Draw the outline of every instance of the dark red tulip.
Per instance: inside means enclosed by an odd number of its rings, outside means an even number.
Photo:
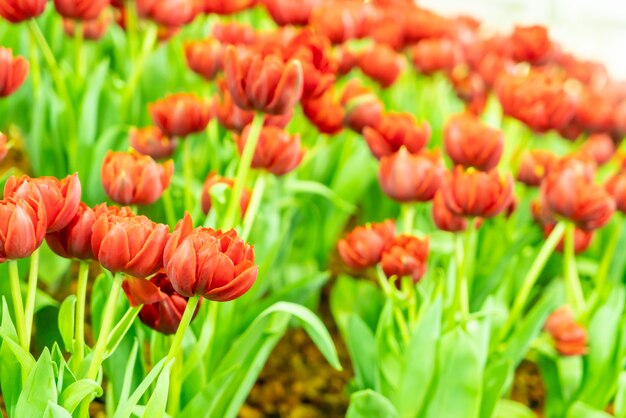
[[[158,163],[149,156],[140,154],[132,150],[128,152],[118,152],[108,151],[104,158],[101,170],[101,179],[104,190],[112,200],[123,205],[145,205],[152,204],[160,198],[163,192],[169,185],[174,170],[173,161],[169,160],[162,164]]]
[[[18,23],[33,18],[35,18],[42,14],[47,4],[47,0],[0,0],[0,16],[12,23]]]
[[[441,192],[437,192],[434,197],[432,208],[432,215],[435,225],[441,230],[451,232],[457,232],[464,231],[467,227],[467,220],[463,217],[455,214],[450,211],[445,204],[443,196]]]
[[[217,74],[223,70],[223,61],[224,47],[216,38],[210,37],[203,40],[191,41],[186,43],[184,47],[185,55],[187,64],[192,71],[209,81],[214,79]]]
[[[463,51],[460,44],[449,39],[443,38],[431,39],[421,41],[416,45],[410,49],[410,53],[413,64],[419,71],[425,74],[432,74],[439,71],[451,71],[454,67],[462,62],[463,58]]]
[[[380,161],[378,177],[382,189],[388,196],[397,201],[404,202],[418,201],[423,202],[431,200],[440,186],[445,169],[437,152],[422,152],[418,154],[410,154],[403,146],[399,151],[391,155],[383,157]]]
[[[488,172],[479,171],[471,168],[467,170],[458,165],[447,177],[442,186],[442,192],[445,204],[451,212],[459,216],[491,218],[505,211],[510,205],[513,198],[513,178],[509,175],[502,176],[495,170]]]
[[[366,126],[374,126],[380,123],[384,109],[383,103],[380,100],[372,91],[362,86],[357,79],[353,79],[346,84],[340,100],[341,105],[344,107],[344,125],[356,132],[361,133]]]
[[[254,154],[251,166],[254,168],[264,169],[278,176],[286,174],[292,171],[299,165],[302,160],[304,153],[301,147],[300,139],[300,135],[291,135],[285,131],[279,128],[269,126],[262,128],[258,142]],[[240,155],[243,153],[250,127],[248,126],[243,131],[241,135],[235,137],[236,144]]]
[[[47,223],[45,209],[43,205],[33,205],[25,199],[20,198],[16,200],[11,198],[0,201],[0,263],[4,263],[8,260],[14,260],[30,256],[41,244],[45,236]]]
[[[587,139],[580,150],[581,153],[587,155],[593,159],[598,166],[608,163],[616,152],[616,147],[610,135],[606,134],[592,134]]]
[[[385,248],[392,242],[395,235],[395,223],[391,220],[387,220],[381,223],[374,223],[356,227],[342,239],[339,241],[337,246],[339,254],[345,263],[350,267],[357,270],[372,267],[381,261],[382,255]]]
[[[289,25],[306,25],[314,8],[323,2],[320,0],[305,0],[297,2],[290,0],[263,0],[264,5],[272,18],[277,24],[282,26]]]
[[[463,113],[451,117],[446,124],[444,130],[444,144],[446,152],[454,163],[462,165],[466,167],[473,167],[483,171],[489,171],[497,166],[502,155],[504,138],[502,131],[490,127],[482,122],[475,116],[469,113]]]
[[[211,106],[209,102],[194,95],[189,93],[179,93],[168,96],[149,105],[149,110],[155,125],[158,126],[165,135],[171,137],[184,137],[194,133],[203,132],[211,118]]]
[[[285,64],[279,57],[271,55],[263,57],[257,54],[250,56],[239,53],[235,47],[229,46],[226,51],[226,56],[224,65],[227,87],[235,103],[243,109],[260,111],[271,114],[284,114],[290,111],[301,98],[303,89],[303,72],[301,63],[297,60],[291,60]]]
[[[199,11],[200,11],[196,0],[136,0],[136,6],[138,15],[143,18],[149,19],[160,25],[167,27],[179,27],[190,23],[196,16]]]
[[[373,126],[366,126],[363,130],[363,135],[367,142],[370,149],[375,157],[379,159],[397,152],[403,146],[411,153],[415,154],[422,150],[430,138],[431,132],[430,125],[425,120],[418,124],[414,116],[408,113],[388,113],[383,116],[377,125]]]
[[[226,15],[233,14],[250,8],[254,6],[257,2],[257,0],[199,0],[199,3],[204,5],[204,11],[206,14],[215,13],[213,14]]]
[[[536,150],[530,150],[523,153],[521,158],[517,176],[517,180],[528,186],[533,187],[538,187],[550,168],[558,159],[556,155],[550,151],[538,149]]]
[[[556,170],[552,169],[544,179],[541,186],[541,197],[546,209],[554,214],[570,220],[583,230],[590,231],[604,226],[610,219],[615,209],[615,203],[611,196],[600,186],[594,183],[579,170],[571,166]]]
[[[105,35],[111,20],[110,14],[103,11],[96,19],[82,22],[80,26],[83,38],[87,40],[91,40],[95,41],[100,39]],[[73,19],[67,19],[63,18],[63,29],[67,36],[74,37],[77,24]]]
[[[35,202],[33,206],[37,210],[36,206],[41,202],[45,208],[47,223],[47,232],[55,232],[63,228],[69,224],[74,217],[78,209],[81,198],[81,185],[77,174],[73,174],[61,180],[51,177],[31,178],[27,176],[22,176],[19,180],[14,176],[10,177],[5,184],[4,193],[4,198],[25,199],[32,203]]]
[[[46,234],[46,241],[49,247],[57,254],[65,258],[73,258],[81,260],[88,260],[95,259],[91,245],[92,229],[96,219],[96,215],[93,209],[81,202],[76,214],[70,223],[61,230]]]
[[[303,112],[307,118],[317,129],[321,133],[333,135],[341,131],[343,127],[343,123],[345,115],[343,108],[336,99],[334,89],[331,88],[319,97],[302,101],[302,108]]]
[[[87,21],[96,19],[101,12],[109,5],[109,0],[54,0],[54,5],[58,13],[64,18]]]
[[[9,96],[17,90],[24,82],[28,74],[29,66],[28,62],[22,57],[13,57],[12,49],[0,47],[0,98]],[[3,0],[0,0],[0,12],[2,9]]]
[[[138,128],[134,127],[129,130],[129,142],[131,147],[141,154],[146,155],[158,160],[171,157],[176,149],[178,142],[175,138],[171,139],[163,134],[161,130],[156,125],[143,128]]]
[[[427,238],[421,239],[414,236],[406,235],[396,236],[383,253],[381,263],[383,270],[388,277],[396,276],[399,279],[405,276],[410,276],[414,283],[419,282],[426,272],[429,247],[429,241]],[[399,286],[399,281],[395,283]]]
[[[574,313],[569,307],[563,306],[554,311],[547,320],[544,328],[550,334],[554,341],[556,350],[560,355],[567,356],[579,356],[587,353],[587,332],[585,328],[575,322]]]
[[[589,246],[593,237],[593,231],[586,231],[579,228],[575,228],[574,239],[574,250],[575,254],[579,254],[585,251]],[[547,239],[552,232],[556,224],[552,222],[547,224],[543,227],[544,237]],[[558,243],[556,249],[559,252],[563,253],[565,246],[565,239],[563,236]]]
[[[91,242],[94,255],[102,266],[114,273],[122,272],[140,278],[147,277],[159,271],[163,266],[163,251],[169,235],[169,229],[166,225],[154,223],[145,216],[121,216],[117,209],[98,214],[96,211],[97,218],[93,226]]]
[[[511,37],[511,41],[513,58],[517,61],[525,61],[534,64],[540,64],[544,63],[550,59],[554,51],[552,42],[549,37],[547,28],[543,26],[536,25],[532,26],[516,26]]]
[[[0,163],[5,158],[8,153],[9,149],[8,141],[7,137],[4,133],[0,132]]]
[[[212,205],[211,198],[211,190],[215,185],[222,184],[231,189],[234,187],[234,181],[233,179],[220,176],[214,172],[210,172],[205,180],[202,191],[201,200],[202,209],[205,215],[209,213]],[[251,196],[250,190],[244,188],[240,200],[240,206],[241,214],[244,215],[247,209]]]
[[[616,173],[608,179],[605,185],[605,188],[607,191],[613,198],[615,202],[617,210],[623,213],[626,213],[626,171],[621,170],[617,173]]]
[[[206,228],[193,228],[191,220],[187,214],[184,219],[180,221],[167,243],[164,253],[163,258],[167,274],[175,290],[183,296],[190,297],[194,295],[200,295],[210,300],[223,302],[235,299],[247,292],[254,283],[258,274],[258,268],[254,264],[254,251],[252,246],[244,242],[237,234],[235,230],[224,232]]]
[[[249,45],[254,43],[256,39],[255,29],[248,25],[236,22],[216,22],[213,26],[211,34],[224,45]]]
[[[121,285],[132,307],[143,305],[139,313],[139,317],[142,322],[149,327],[163,334],[167,335],[174,334],[177,330],[187,305],[188,298],[182,296],[176,292],[167,276],[164,272],[159,272],[149,280],[143,278],[127,277]],[[193,315],[192,320],[196,317],[199,307],[198,305]]]
[[[380,84],[382,88],[387,88],[394,84],[405,67],[405,61],[402,55],[398,54],[394,49],[384,44],[374,44],[360,54],[358,58],[357,64],[363,73]]]

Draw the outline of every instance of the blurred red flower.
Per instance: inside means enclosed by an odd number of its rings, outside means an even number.
[[[387,247],[383,253],[381,263],[384,273],[390,278],[394,276],[398,278],[397,286],[399,286],[399,279],[405,276],[410,276],[414,283],[419,282],[426,272],[429,247],[429,242],[428,238],[421,239],[414,236],[406,235],[401,235],[394,238],[392,242]]]
[[[171,139],[165,135],[163,133],[157,126],[147,126],[149,127],[139,128],[134,127],[129,130],[129,142],[131,147],[141,154],[149,156],[157,160],[171,157],[176,149],[178,142],[175,138]]]
[[[339,241],[337,246],[339,254],[345,263],[350,267],[357,270],[369,268],[374,266],[381,261],[382,255],[385,248],[392,242],[395,235],[395,224],[393,220],[387,220],[381,223],[373,223],[356,227],[342,239]]]
[[[322,3],[322,0],[303,0],[298,2],[291,0],[262,0],[268,12],[272,18],[277,24],[282,26],[289,25],[306,25],[308,22],[314,8]]]
[[[301,146],[299,135],[291,135],[285,131],[276,127],[268,126],[261,129],[260,136],[254,154],[251,166],[254,168],[264,169],[278,176],[284,175],[292,171],[299,165],[302,160],[304,153]],[[236,144],[240,155],[242,154],[246,143],[249,132],[250,126],[248,126],[243,130],[242,134],[235,137]]]
[[[463,51],[458,43],[446,38],[437,38],[435,39],[427,39],[421,41],[410,49],[410,55],[414,66],[421,72],[425,74],[431,74],[440,71],[450,71],[456,66],[462,62],[463,58]]]
[[[18,23],[31,18],[35,18],[42,14],[47,4],[47,0],[0,0],[0,16],[12,23]]]
[[[170,95],[149,105],[149,111],[156,126],[158,126],[165,135],[171,137],[184,137],[191,134],[201,132],[205,129],[212,116],[211,107],[209,102],[190,93],[179,93]]]
[[[0,98],[8,96],[15,92],[24,82],[28,74],[29,66],[28,62],[24,58],[19,56],[14,58],[12,49],[0,47]],[[0,0],[0,11],[2,7],[2,0]]]
[[[211,190],[215,185],[222,184],[231,189],[234,187],[234,179],[223,177],[212,171],[205,180],[202,191],[201,202],[202,209],[205,215],[209,213],[212,205],[211,198]],[[240,201],[240,206],[241,214],[245,215],[251,196],[251,191],[244,187]]]
[[[454,163],[462,165],[466,167],[473,167],[483,171],[489,171],[497,166],[502,155],[503,149],[504,137],[502,131],[490,127],[482,122],[476,116],[469,113],[463,113],[461,114],[453,115],[447,122],[444,129],[444,144],[446,152]]]
[[[539,186],[541,182],[546,175],[552,164],[554,164],[557,160],[557,156],[550,151],[538,149],[534,150],[530,150],[523,153],[521,158],[517,176],[517,180],[528,186],[534,187]]]
[[[223,59],[224,47],[216,38],[210,37],[202,40],[190,41],[185,44],[184,48],[187,65],[192,71],[201,76],[207,80],[213,80],[218,73],[223,70]]]
[[[555,347],[558,353],[564,356],[577,356],[587,354],[587,332],[585,328],[575,322],[574,313],[569,307],[563,306],[554,311],[547,320],[544,328],[551,336],[555,343]]]
[[[390,87],[397,79],[405,67],[405,61],[403,56],[399,54],[392,48],[384,44],[374,44],[359,55],[357,63],[363,73],[377,82],[384,88]]]
[[[418,124],[414,116],[409,113],[388,113],[383,115],[378,124],[371,126],[366,126],[363,130],[363,135],[371,151],[377,159],[393,154],[403,146],[411,153],[415,154],[422,150],[430,138],[431,134],[431,128],[427,121],[423,121]]]
[[[445,204],[442,193],[438,191],[434,196],[432,208],[432,215],[435,225],[441,230],[451,232],[457,232],[464,231],[467,227],[467,221],[464,217],[456,215],[449,210]]]
[[[524,61],[533,64],[543,64],[551,58],[554,50],[552,42],[549,37],[547,28],[543,26],[536,25],[532,26],[516,26],[510,38],[513,58],[517,61]]]
[[[407,202],[418,201],[423,202],[431,200],[440,186],[445,170],[438,152],[429,152],[423,151],[417,154],[411,154],[402,146],[399,151],[393,154],[383,157],[380,161],[378,177],[383,192],[394,200],[401,202]]]
[[[109,0],[54,0],[54,5],[58,13],[64,18],[87,21],[96,19],[101,12],[110,4]]]
[[[200,10],[196,0],[135,0],[138,16],[151,20],[160,25],[168,27],[173,27],[177,28],[192,22]]]

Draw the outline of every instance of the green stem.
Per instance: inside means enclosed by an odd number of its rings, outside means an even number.
[[[266,184],[267,177],[264,172],[260,172],[255,183],[249,205],[245,214],[243,222],[243,228],[241,238],[245,241],[247,241],[261,204]]]
[[[195,311],[201,296],[195,295],[188,299],[186,307],[175,335],[171,346],[167,356],[166,364],[176,357],[181,348],[185,333],[193,317]]]
[[[469,310],[468,289],[466,273],[466,247],[464,247],[463,236],[458,232],[455,236],[455,261],[456,275],[454,299],[454,314],[458,313],[462,322],[465,323],[469,315]]]
[[[16,260],[9,260],[8,264],[9,270],[10,285],[13,305],[15,316],[15,325],[17,332],[20,345],[25,351],[29,351],[29,346],[27,341],[25,321],[19,274],[18,269],[18,265]]]
[[[194,199],[193,190],[194,176],[193,167],[192,146],[191,141],[188,137],[187,139],[183,140],[182,149],[183,147],[183,174],[185,182],[184,194],[185,208],[190,211],[194,208]]]
[[[564,259],[565,267],[564,265],[566,286],[569,303],[576,313],[581,313],[585,305],[584,295],[581,286],[576,264],[575,253],[575,224],[571,223],[568,223],[565,232]]]
[[[183,364],[182,357],[179,356],[175,358],[171,368],[169,389],[168,393],[167,412],[169,416],[173,417],[177,415],[179,411],[180,407],[180,399],[182,388],[182,382],[181,377]]]
[[[623,227],[623,223],[619,213],[616,213],[617,225],[613,228],[611,237],[607,245],[596,276],[596,293],[602,293],[606,285],[606,282],[611,264],[611,262],[614,258]]]
[[[388,297],[392,297],[393,291],[389,283],[389,281],[379,264],[376,269],[377,271],[377,280],[384,294]]]
[[[73,356],[73,360],[75,365],[75,370],[78,370],[84,358],[85,345],[84,338],[84,329],[85,313],[86,299],[89,271],[89,263],[85,261],[81,261],[80,264],[77,283],[76,298],[77,298],[76,307],[75,339],[76,345]]]
[[[81,20],[76,20],[74,30],[74,46],[75,70],[78,80],[82,80],[83,74],[83,24]]]
[[[398,325],[403,342],[407,345],[410,340],[410,335],[406,320],[400,307],[394,306],[393,310],[397,325]]]
[[[412,203],[406,203],[401,206],[402,231],[407,234],[412,234],[414,227],[414,223],[416,211],[416,205]]]
[[[559,222],[555,227],[544,243],[529,270],[524,278],[522,286],[515,299],[509,316],[500,331],[499,336],[499,342],[505,339],[518,320],[522,312],[525,307],[533,287],[550,256],[564,235],[565,229],[565,223]]]
[[[27,295],[25,304],[26,338],[26,344],[29,348],[32,332],[32,327],[34,316],[35,301],[37,288],[38,276],[40,249],[38,248],[32,253],[28,281]]]
[[[258,111],[255,115],[249,130],[236,175],[233,191],[229,200],[225,216],[221,227],[226,230],[233,228],[235,226],[242,193],[251,167],[251,163],[259,140],[264,120],[264,115]]]
[[[164,207],[167,222],[170,227],[174,227],[177,221],[175,211],[171,194],[171,185],[165,189],[162,195],[162,199]]]
[[[219,124],[218,120],[216,118],[210,121],[208,126],[206,130],[208,150],[206,152],[210,155],[211,170],[219,173],[221,168],[220,151]]]
[[[126,10],[126,32],[128,39],[129,56],[132,62],[134,62],[136,58],[137,54],[137,15],[135,1],[127,1],[125,12]]]
[[[37,41],[32,31],[29,35],[29,44],[30,66],[30,70],[33,88],[34,95],[37,99],[41,94],[41,67],[40,63],[39,52],[37,49]]]

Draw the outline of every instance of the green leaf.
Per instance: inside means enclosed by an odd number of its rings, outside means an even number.
[[[369,389],[367,389],[362,391],[356,392],[351,396],[346,418],[395,418],[399,416],[392,403],[382,395]]]
[[[49,403],[57,404],[58,397],[53,366],[51,359],[49,350],[45,348],[37,362],[30,372],[18,400],[15,412],[15,417],[26,418],[39,418],[44,415]]]
[[[87,398],[90,400],[95,397],[101,396],[103,392],[99,383],[90,379],[81,379],[68,386],[63,392],[60,397],[60,403],[65,409],[71,413],[77,408],[83,399]]]
[[[359,389],[367,389],[380,390],[380,386],[378,374],[378,368],[376,344],[376,340],[374,334],[370,328],[365,324],[361,318],[356,315],[350,315],[348,322],[345,340],[353,366],[355,375],[356,383]]]
[[[348,213],[352,213],[357,209],[354,205],[346,201],[332,189],[325,185],[315,181],[295,180],[287,183],[287,191],[294,193],[307,193],[317,195],[328,199],[334,206],[343,211]]]
[[[166,359],[162,359],[159,363],[157,363],[140,384],[127,401],[119,404],[118,408],[115,412],[114,418],[128,418],[144,394],[150,387],[160,374],[161,371],[164,367]]]
[[[48,404],[46,409],[44,412],[43,418],[72,418],[71,414],[66,410],[60,406],[55,404],[48,400]]]
[[[14,355],[21,366],[25,373],[29,373],[35,365],[35,361],[33,357],[30,353],[25,350],[8,335],[4,333],[4,330],[0,329],[0,337],[2,337],[3,347],[6,346]]]
[[[58,320],[58,326],[66,351],[73,352],[73,346],[75,322],[75,317],[76,295],[69,295],[62,303],[59,311]]]
[[[119,404],[125,403],[128,399],[133,379],[133,374],[135,366],[139,344],[137,339],[135,339],[126,365],[122,388],[120,394]]]
[[[58,289],[61,282],[61,280],[68,270],[72,260],[60,257],[51,250],[44,241],[40,248],[39,280],[46,284],[47,288],[51,291]]]
[[[620,374],[619,380],[617,388],[617,392],[615,396],[614,409],[615,409],[614,413],[616,418],[626,418],[626,371],[622,371]]]
[[[10,316],[6,300],[3,296],[2,298],[2,320],[0,324],[0,385],[3,397],[9,416],[14,416],[13,411],[16,405],[20,392],[22,386],[21,377],[21,365],[13,351],[21,347],[15,343],[18,339],[17,333]],[[34,360],[29,353],[30,368],[35,364]],[[10,348],[8,341],[14,342],[14,347]]]
[[[142,306],[138,306],[133,308],[129,308],[122,318],[115,326],[109,335],[105,350],[104,359],[108,358],[115,350],[119,345],[122,340],[126,335],[140,311]]]
[[[580,401],[576,401],[569,409],[566,418],[612,418],[612,415],[607,413],[602,410],[596,409]]]
[[[80,117],[78,125],[79,139],[82,145],[91,145],[94,141],[98,130],[99,112],[98,106],[100,97],[109,68],[109,61],[105,59],[99,63],[95,70],[90,73],[89,78],[89,83],[86,83],[86,86],[80,109]]]
[[[170,371],[174,360],[171,360],[164,368],[157,381],[155,389],[150,398],[146,406],[143,416],[145,418],[160,418],[164,417],[167,404],[170,378]]]
[[[501,399],[497,402],[494,413],[493,418],[537,418],[536,414],[526,406],[518,402],[506,399]]]
[[[503,358],[498,358],[498,359],[488,363],[488,366],[486,367],[483,382],[483,398],[481,404],[481,409],[480,418],[491,418],[498,403],[503,388],[510,376],[509,375],[512,371],[511,363],[509,359]]]

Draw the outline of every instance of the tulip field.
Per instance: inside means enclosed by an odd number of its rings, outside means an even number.
[[[281,418],[626,418],[626,231],[623,227],[626,203],[626,82],[614,79],[602,64],[571,54],[542,26],[519,26],[501,32],[469,16],[439,15],[408,0],[0,0],[0,281],[0,416],[10,418],[132,417]]]

